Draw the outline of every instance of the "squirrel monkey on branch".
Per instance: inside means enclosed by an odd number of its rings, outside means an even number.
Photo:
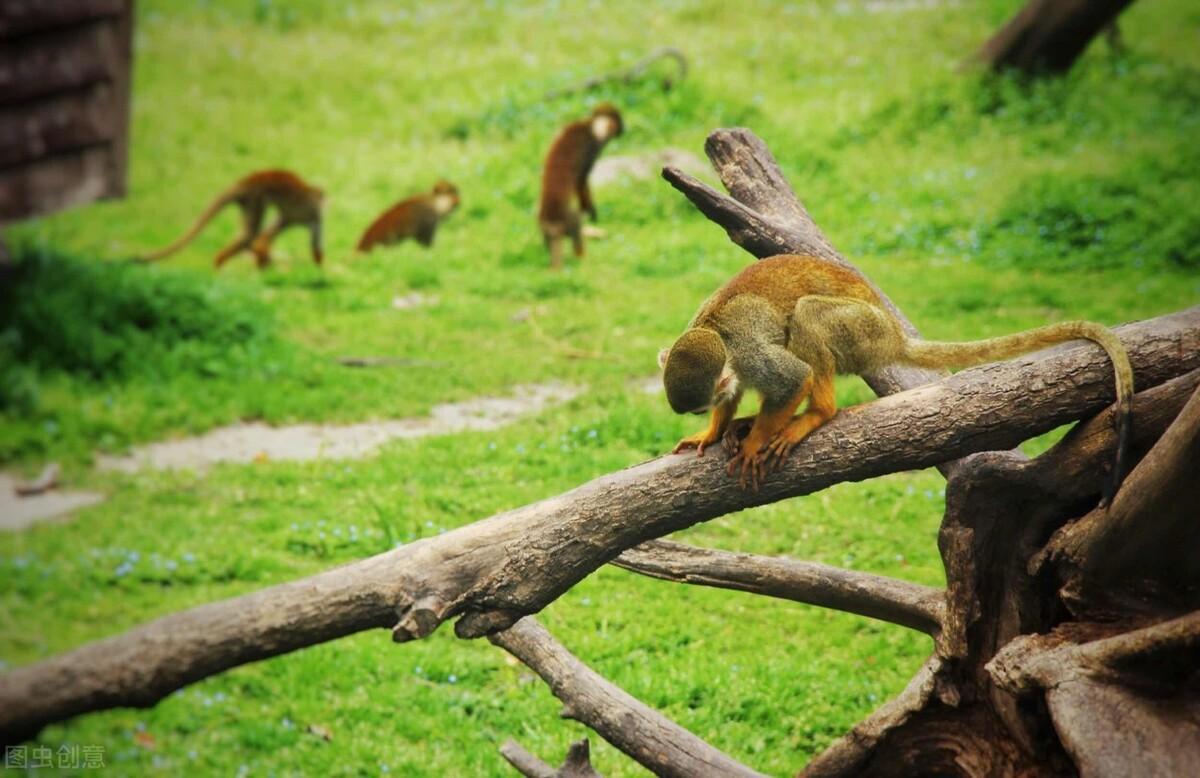
[[[378,245],[391,245],[407,238],[413,238],[424,247],[431,247],[438,223],[456,209],[461,202],[456,185],[444,180],[437,182],[430,192],[411,197],[397,203],[374,220],[365,231],[357,245],[357,250],[365,254]]]
[[[594,222],[598,218],[588,183],[588,176],[603,147],[609,140],[622,134],[623,124],[619,111],[610,103],[600,103],[587,118],[573,122],[563,128],[553,142],[545,159],[539,210],[539,223],[550,257],[551,267],[557,269],[562,265],[562,241],[566,236],[571,239],[575,256],[581,258],[585,255],[582,216],[586,213]]]
[[[303,226],[309,229],[312,255],[315,263],[320,266],[323,256],[321,241],[321,210],[324,197],[323,190],[308,184],[296,174],[286,170],[271,169],[251,173],[220,194],[202,213],[192,227],[176,241],[164,248],[141,257],[142,262],[157,261],[177,252],[193,240],[224,207],[232,203],[240,209],[244,226],[239,236],[216,255],[214,265],[218,270],[228,260],[242,251],[251,250],[261,271],[270,265],[270,246],[279,233],[291,226]],[[270,227],[263,229],[263,222],[268,206],[276,209],[277,217]]]
[[[795,445],[835,415],[834,374],[865,374],[895,363],[928,368],[965,367],[1012,357],[1075,339],[1091,339],[1105,350],[1113,364],[1116,381],[1118,446],[1112,479],[1101,504],[1107,504],[1121,481],[1129,432],[1133,375],[1126,351],[1115,335],[1099,324],[1080,321],[1054,324],[1006,336],[961,343],[923,341],[909,337],[864,279],[852,271],[809,256],[781,255],[757,261],[734,276],[702,305],[685,332],[658,356],[668,401],[675,413],[712,414],[708,428],[677,443],[672,453],[694,448],[702,456],[705,448],[726,437],[745,389],[755,389],[763,398],[760,410],[736,453],[736,435],[727,439],[726,446],[733,454],[726,471],[756,488],[770,467],[779,468]],[[804,400],[809,401],[805,412],[795,415]]]

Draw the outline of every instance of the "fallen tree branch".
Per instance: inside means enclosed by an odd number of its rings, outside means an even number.
[[[615,566],[652,577],[670,581],[732,589],[846,611],[897,624],[934,635],[940,630],[945,592],[939,589],[867,573],[847,570],[818,563],[701,548],[662,540],[644,543],[623,553],[611,562]]]
[[[395,625],[393,636],[400,641],[424,637],[446,619],[461,614],[455,633],[470,638],[506,628],[523,615],[539,611],[578,581],[628,548],[720,515],[816,491],[836,483],[929,466],[975,452],[1008,447],[1074,419],[1095,413],[1112,402],[1111,368],[1102,350],[1088,345],[1071,345],[958,373],[938,383],[842,411],[797,448],[782,470],[767,477],[758,492],[740,490],[727,476],[720,456],[669,455],[595,480],[567,493],[317,575],[164,617],[124,633],[0,675],[0,741],[27,739],[48,723],[91,711],[122,706],[149,706],[175,689],[230,668],[363,630]],[[1200,367],[1200,307],[1118,329],[1142,389]]]
[[[525,617],[505,631],[489,636],[490,642],[503,648],[540,676],[564,704],[562,715],[585,724],[614,746],[659,776],[761,776],[757,772],[731,758],[605,679],[574,656],[532,617]]]
[[[557,770],[529,752],[514,740],[508,739],[499,749],[502,756],[516,769],[528,778],[601,778],[600,774],[591,766],[589,741],[586,737],[571,744],[563,766]]]

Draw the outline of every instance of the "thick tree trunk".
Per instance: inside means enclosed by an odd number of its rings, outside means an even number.
[[[994,70],[1015,69],[1029,74],[1067,72],[1095,36],[1115,23],[1116,18],[1133,0],[1031,0],[983,46],[976,56]]]

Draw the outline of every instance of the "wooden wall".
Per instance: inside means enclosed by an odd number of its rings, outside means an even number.
[[[0,0],[0,224],[103,198],[123,196],[126,186],[132,51],[133,0]]]

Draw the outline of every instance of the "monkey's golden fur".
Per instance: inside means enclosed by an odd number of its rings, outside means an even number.
[[[356,248],[360,252],[368,252],[377,245],[390,245],[411,237],[426,248],[432,245],[438,223],[456,209],[460,203],[458,188],[447,180],[437,182],[431,191],[408,198],[394,205],[374,220],[361,237]]]
[[[561,266],[561,242],[566,236],[571,239],[575,255],[582,258],[585,253],[582,230],[582,218],[585,213],[595,222],[597,215],[588,184],[588,176],[603,146],[610,140],[623,132],[623,124],[619,111],[609,103],[600,103],[588,117],[571,123],[562,129],[552,144],[545,159],[539,208],[539,224],[554,268]]]
[[[270,247],[277,234],[291,226],[303,226],[309,229],[312,255],[315,263],[320,265],[323,257],[321,242],[321,210],[324,197],[324,190],[310,185],[291,171],[271,169],[251,173],[220,194],[202,213],[190,229],[176,241],[164,248],[141,257],[141,261],[156,261],[176,252],[193,240],[221,209],[232,203],[240,209],[243,220],[243,228],[239,236],[216,255],[214,265],[218,269],[233,256],[248,248],[254,254],[259,268],[264,269],[270,265]],[[269,206],[277,210],[277,220],[264,231],[263,220]]]
[[[963,343],[942,343],[912,339],[863,278],[856,273],[809,256],[783,255],[758,261],[738,273],[704,303],[682,336],[660,358],[668,402],[677,413],[713,412],[708,428],[679,442],[674,452],[696,447],[699,453],[725,436],[745,388],[761,393],[762,407],[728,467],[730,475],[739,470],[741,482],[757,485],[772,462],[778,467],[797,443],[835,415],[834,374],[866,374],[896,363],[932,368],[963,367],[1011,357],[1074,339],[1091,339],[1105,349],[1113,364],[1116,379],[1118,448],[1112,483],[1105,495],[1106,504],[1121,479],[1129,428],[1133,377],[1127,354],[1116,336],[1103,326],[1089,322],[1065,322],[1002,337]],[[805,399],[809,403],[802,415],[795,414]]]

